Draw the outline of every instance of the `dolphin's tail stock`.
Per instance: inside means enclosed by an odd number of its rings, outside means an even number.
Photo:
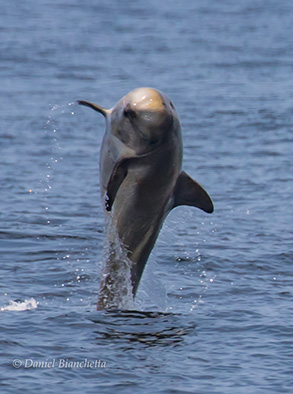
[[[112,309],[110,308],[121,309],[132,309],[134,305],[132,281],[131,278],[131,270],[133,264],[127,256],[126,251],[121,242],[115,228],[109,222],[107,228],[108,236],[105,243],[103,265],[101,272],[101,279],[97,306],[97,310]]]
[[[131,261],[126,257],[122,259],[117,257],[116,258],[109,255],[103,269],[101,278],[100,287],[97,305],[97,310],[112,309],[110,308],[121,309],[132,309],[134,300],[133,298],[131,276]]]

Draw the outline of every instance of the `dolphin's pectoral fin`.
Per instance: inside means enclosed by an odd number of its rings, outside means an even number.
[[[110,111],[98,105],[87,101],[81,100],[77,100],[77,103],[80,105],[86,106],[91,108],[100,113],[106,117],[109,112]]]
[[[182,171],[179,176],[176,183],[174,190],[174,201],[173,208],[180,205],[186,205],[198,207],[208,213],[212,213],[214,209],[213,206],[212,200],[202,186],[195,181],[188,175],[183,171]]]
[[[120,186],[127,174],[129,162],[132,159],[126,158],[120,158],[122,159],[118,160],[114,167],[108,183],[107,188],[105,202],[105,207],[108,212],[110,212],[115,199],[117,193]]]

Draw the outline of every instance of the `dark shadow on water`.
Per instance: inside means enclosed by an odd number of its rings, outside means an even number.
[[[193,333],[196,328],[196,324],[190,317],[185,315],[160,312],[142,311],[129,310],[125,311],[103,311],[94,316],[91,314],[90,320],[97,325],[97,330],[94,331],[97,341],[101,342],[101,340],[107,341],[111,340],[125,344],[125,342],[142,344],[148,346],[177,346],[184,341],[185,337]]]

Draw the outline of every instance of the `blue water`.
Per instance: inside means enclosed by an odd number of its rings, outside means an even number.
[[[1,285],[0,294],[1,393],[35,392],[54,393],[293,393],[292,227],[293,31],[293,6],[291,0],[187,1],[95,1],[11,0],[0,4],[0,69],[1,83],[0,106],[0,179],[1,183],[0,220]],[[184,147],[184,169],[206,188],[215,203],[215,213],[209,215],[190,207],[177,207],[167,219],[145,270],[133,311],[96,312],[100,268],[103,257],[104,221],[99,194],[98,158],[104,127],[103,116],[74,104],[77,99],[89,100],[110,108],[127,92],[139,86],[149,86],[162,90],[172,99],[181,118]],[[97,363],[92,368],[84,360]]]

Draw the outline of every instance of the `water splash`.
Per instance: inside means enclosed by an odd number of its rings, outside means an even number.
[[[101,274],[100,292],[98,302],[98,309],[110,308],[125,309],[129,310],[134,308],[134,303],[132,291],[131,272],[132,263],[127,256],[125,248],[122,244],[117,233],[116,225],[111,214],[107,219],[107,236],[104,248],[104,265],[101,270],[102,276]]]
[[[6,311],[23,311],[27,310],[36,309],[39,303],[33,298],[30,298],[30,299],[23,301],[14,301],[10,300],[8,305],[5,306],[0,309],[1,312]]]

